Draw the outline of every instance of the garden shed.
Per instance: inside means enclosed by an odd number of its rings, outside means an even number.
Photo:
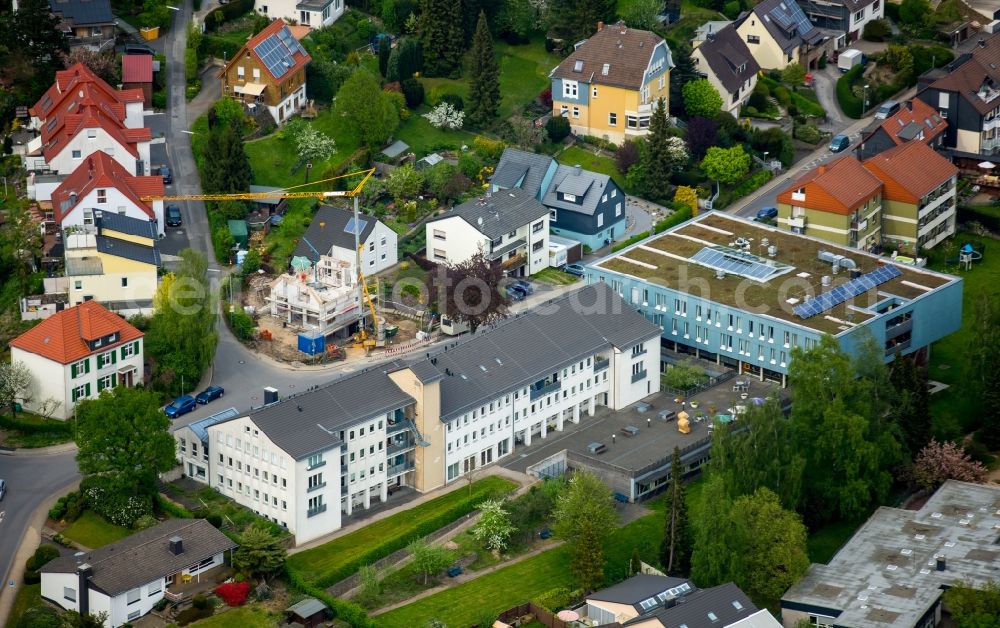
[[[328,610],[325,604],[314,598],[306,598],[286,609],[287,617],[287,623],[292,624],[298,624],[306,628],[313,628],[326,621]]]
[[[228,227],[235,243],[242,249],[246,249],[248,245],[248,233],[249,229],[246,220],[228,220]]]

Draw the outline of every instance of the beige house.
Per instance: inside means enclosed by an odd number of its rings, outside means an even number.
[[[827,38],[820,30],[813,26],[795,0],[765,0],[753,8],[751,12],[735,23],[740,37],[745,43],[761,68],[781,70],[793,63],[798,63],[807,68],[812,68],[822,54],[822,44]]]

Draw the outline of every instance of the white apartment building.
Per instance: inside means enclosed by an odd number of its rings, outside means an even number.
[[[187,474],[287,528],[300,544],[341,528],[344,519],[403,485],[425,493],[513,453],[517,447],[591,417],[599,404],[619,410],[659,391],[660,328],[637,313],[605,284],[586,286],[550,303],[543,312],[526,313],[411,364],[396,362],[342,378],[320,388],[271,403],[244,416],[221,419],[203,427],[207,436],[198,447],[203,459],[208,448],[206,477],[200,477],[196,466],[184,468]],[[175,432],[183,462],[190,451],[191,429]]]
[[[10,342],[12,363],[22,363],[32,371],[32,385],[24,398],[19,400],[27,411],[64,420],[73,416],[75,405],[79,399],[96,397],[102,391],[119,385],[134,386],[143,383],[143,334],[119,316],[107,310],[96,301],[91,300],[55,313]]]
[[[273,19],[280,18],[287,21],[314,28],[319,28],[331,25],[341,17],[346,9],[345,0],[256,0],[255,5],[256,11]]]
[[[508,276],[524,276],[534,274],[549,266],[548,247],[550,210],[537,200],[534,195],[518,188],[487,193],[482,197],[459,205],[441,216],[426,223],[427,258],[433,261],[451,265],[463,262],[479,252],[491,260],[501,263]]]

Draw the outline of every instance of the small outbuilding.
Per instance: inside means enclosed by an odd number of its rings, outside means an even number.
[[[307,628],[313,628],[321,624],[327,620],[328,616],[328,609],[326,605],[314,598],[306,598],[286,609],[287,619],[287,624],[297,624]]]
[[[248,223],[244,220],[228,220],[228,227],[234,241],[240,248],[245,249],[248,247],[249,232]]]

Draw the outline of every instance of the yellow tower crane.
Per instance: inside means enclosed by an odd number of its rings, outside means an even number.
[[[358,302],[366,304],[372,318],[373,336],[369,336],[366,327],[364,306],[359,313],[359,331],[356,337],[356,346],[370,349],[376,346],[379,321],[362,269],[361,261],[363,244],[360,240],[359,202],[358,197],[364,186],[375,173],[375,168],[351,172],[306,184],[271,191],[256,192],[174,195],[149,195],[140,197],[143,202],[158,201],[214,201],[278,199],[289,199],[310,198],[320,200],[345,197],[353,199],[354,232],[355,240],[357,272],[356,298]],[[289,191],[299,188],[357,176],[362,178],[352,189],[337,190]]]

